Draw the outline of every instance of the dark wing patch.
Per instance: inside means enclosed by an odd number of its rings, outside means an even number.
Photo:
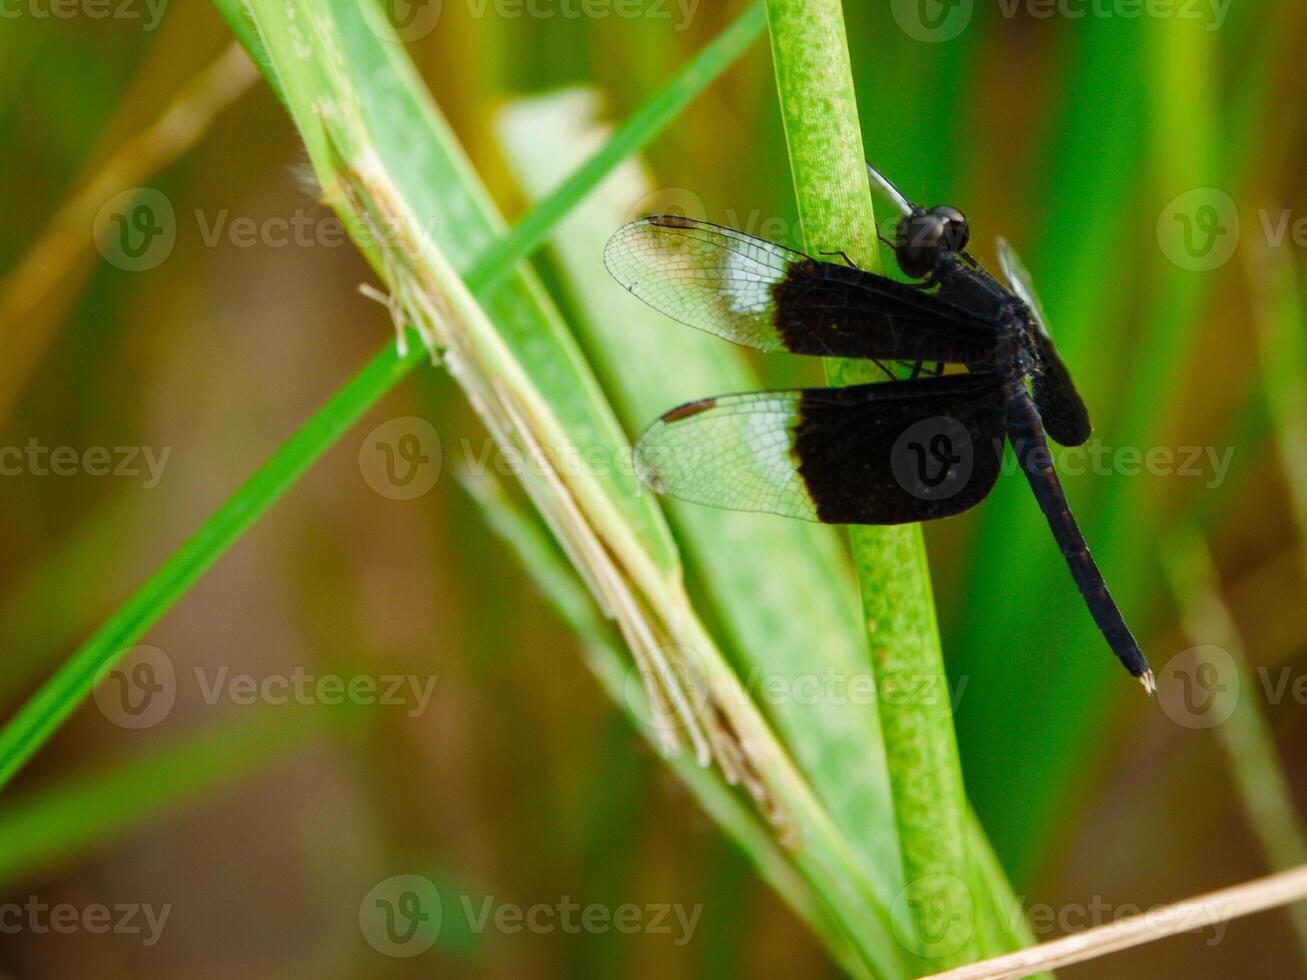
[[[1039,363],[1032,381],[1032,393],[1046,432],[1055,441],[1064,446],[1078,446],[1087,441],[1091,434],[1092,428],[1087,409],[1076,388],[1068,370],[1048,336],[1039,332],[1035,339]]]
[[[985,359],[996,345],[997,325],[911,285],[841,265],[816,260],[795,251],[729,228],[677,216],[656,216],[632,222],[616,232],[605,249],[605,263],[615,278],[646,303],[679,321],[744,346],[771,352],[787,351],[805,355],[973,363]]]
[[[999,262],[1013,293],[1025,303],[1036,328],[1035,342],[1040,362],[1032,382],[1033,395],[1048,435],[1062,446],[1082,445],[1091,435],[1091,425],[1087,410],[1075,387],[1068,370],[1053,346],[1046,313],[1034,285],[1032,276],[1016,251],[1005,239],[1000,237],[997,243]]]
[[[694,404],[697,410],[674,409],[648,429],[636,445],[637,472],[652,489],[686,501],[728,509],[769,513],[827,523],[898,524],[946,517],[972,507],[988,494],[998,475],[1002,453],[1005,392],[1002,379],[993,374],[962,374],[839,388],[802,389],[729,395]]]

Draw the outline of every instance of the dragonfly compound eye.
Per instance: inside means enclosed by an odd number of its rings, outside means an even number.
[[[943,219],[946,225],[943,235],[944,248],[952,252],[962,251],[966,246],[969,240],[969,224],[964,214],[957,208],[946,205],[940,205],[932,209],[930,214]]]
[[[921,212],[906,216],[898,225],[895,249],[897,260],[904,273],[913,278],[921,278],[927,275],[934,267],[937,256],[948,247],[944,236],[949,223],[943,216]]]

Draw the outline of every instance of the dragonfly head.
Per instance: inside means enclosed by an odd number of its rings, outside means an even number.
[[[969,241],[969,226],[966,218],[959,209],[946,205],[940,205],[929,210],[917,208],[899,222],[896,233],[895,251],[897,260],[904,273],[913,278],[923,278],[933,270],[941,257],[962,251]]]

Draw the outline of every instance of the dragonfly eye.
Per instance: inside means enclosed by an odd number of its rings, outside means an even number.
[[[933,269],[938,255],[948,247],[944,237],[949,223],[943,216],[922,212],[907,216],[898,224],[895,247],[896,257],[903,272],[911,278],[923,278]]]
[[[943,233],[944,246],[948,251],[955,252],[963,251],[969,240],[969,225],[966,217],[959,209],[946,205],[941,205],[932,209],[930,214],[944,220],[946,226]]]

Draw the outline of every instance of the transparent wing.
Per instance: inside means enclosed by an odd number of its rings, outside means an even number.
[[[908,215],[914,210],[914,206],[898,188],[883,174],[871,164],[867,163],[867,171],[872,188],[892,204],[903,215]]]
[[[637,297],[678,321],[753,349],[823,356],[932,362],[971,363],[984,359],[996,346],[997,323],[913,286],[841,264],[823,262],[740,231],[684,217],[664,215],[640,219],[617,230],[605,248],[604,261],[612,275]]]
[[[1004,389],[1002,380],[993,374],[961,374],[838,388],[802,389],[734,394],[692,402],[668,412],[645,432],[636,445],[637,473],[651,489],[683,500],[726,509],[769,513],[827,523],[896,524],[944,517],[968,509],[989,494],[999,471],[1003,443]]]
[[[997,241],[997,250],[1000,266],[1011,289],[1032,310],[1037,326],[1046,338],[1051,338],[1046,313],[1036,291],[1030,274],[1016,251],[1005,238],[999,237]]]
[[[1076,389],[1068,369],[1054,346],[1047,324],[1047,316],[1034,288],[1032,278],[1016,251],[1005,239],[1000,237],[996,243],[1000,265],[1013,293],[1029,307],[1038,330],[1037,345],[1040,363],[1032,381],[1033,395],[1048,435],[1061,445],[1070,446],[1082,445],[1093,432],[1087,409]]]

